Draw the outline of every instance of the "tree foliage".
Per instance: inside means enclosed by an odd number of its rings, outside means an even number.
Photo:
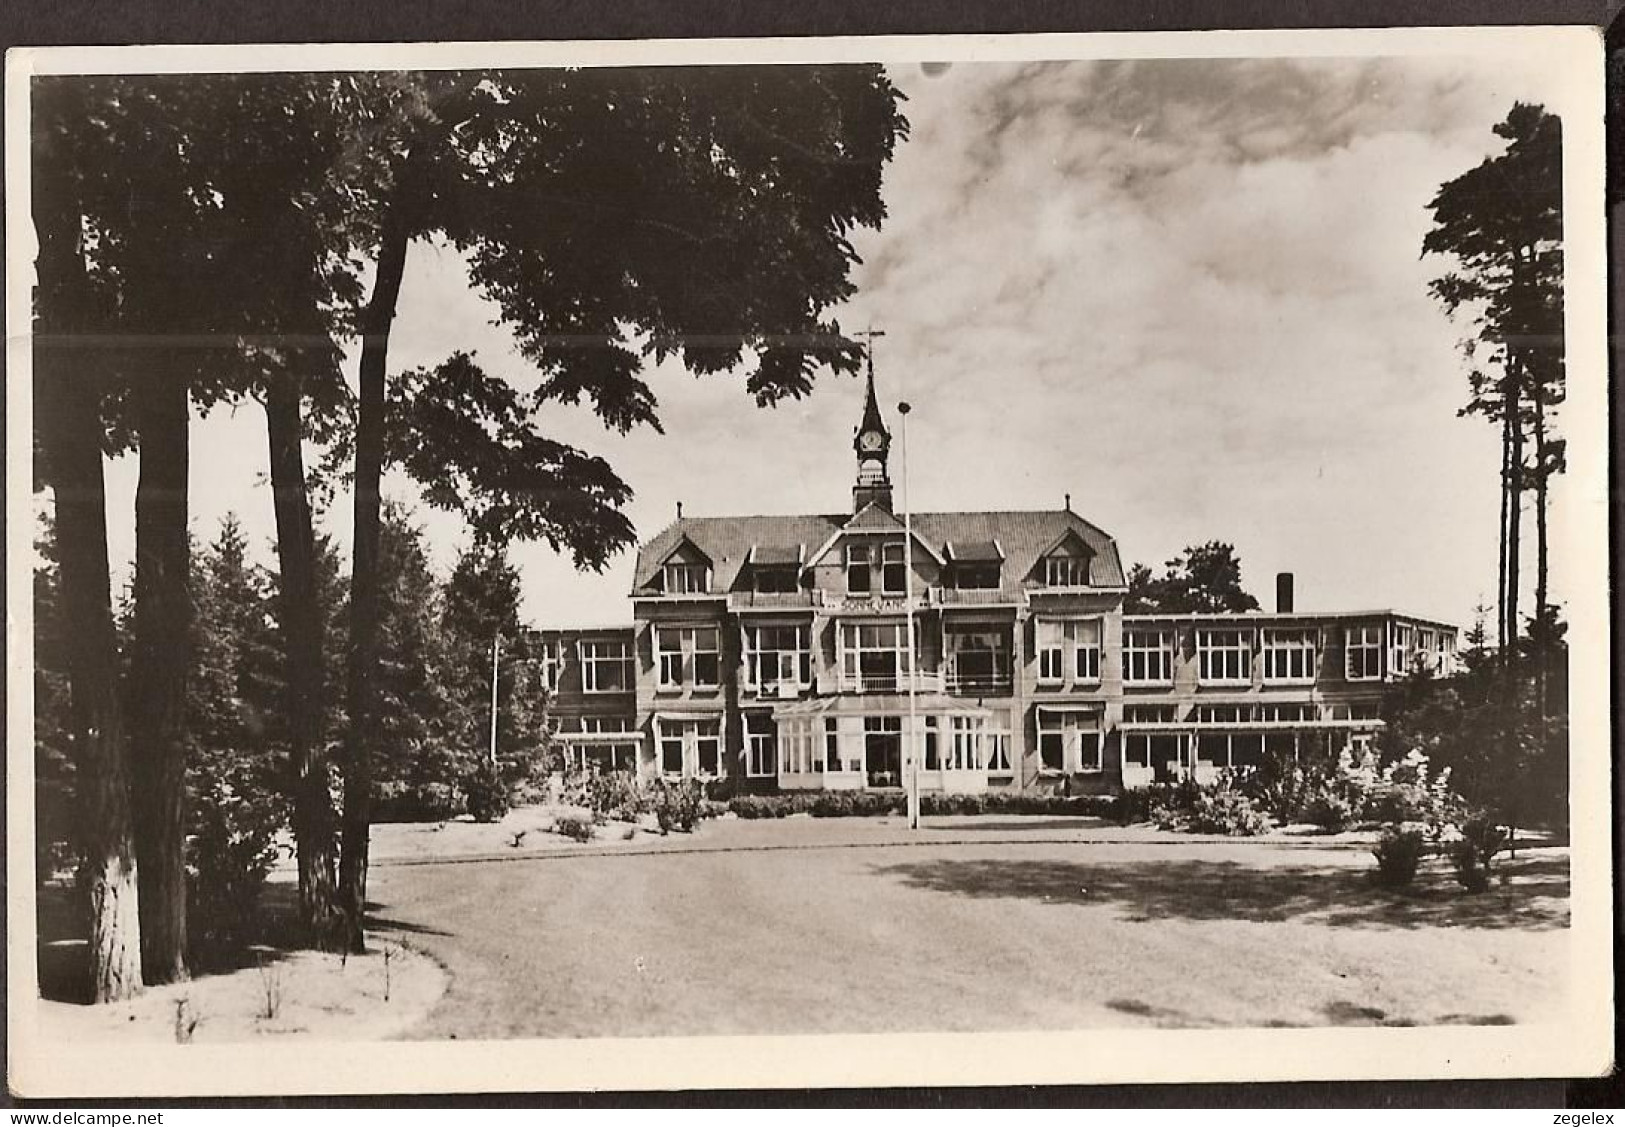
[[[1240,563],[1231,544],[1215,540],[1203,544],[1189,546],[1176,558],[1167,562],[1163,575],[1157,578],[1146,565],[1136,564],[1130,570],[1124,609],[1129,614],[1240,612],[1260,609],[1258,601],[1242,587]]]

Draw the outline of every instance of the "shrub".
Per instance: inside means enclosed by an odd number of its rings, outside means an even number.
[[[235,773],[230,778],[206,778],[199,783],[193,808],[193,827],[187,842],[187,867],[190,940],[201,963],[212,963],[253,943],[260,935],[259,906],[267,877],[279,854],[276,837],[284,822],[283,811],[273,792],[245,773]]]
[[[1483,893],[1490,885],[1492,858],[1504,849],[1509,839],[1508,828],[1499,824],[1487,813],[1479,812],[1463,820],[1459,828],[1460,837],[1450,844],[1449,854],[1457,881],[1470,893]]]
[[[491,823],[499,821],[509,812],[511,803],[509,788],[497,767],[484,760],[463,783],[466,809],[476,822]]]
[[[1119,797],[1116,809],[1118,821],[1124,825],[1152,821],[1153,789],[1149,787],[1135,787],[1127,790]]]
[[[593,839],[596,833],[596,828],[592,819],[570,815],[566,815],[557,819],[554,826],[555,832],[579,842],[585,843]]]
[[[691,832],[697,823],[706,814],[702,809],[702,789],[698,780],[686,779],[674,783],[660,778],[649,790],[649,804],[654,814],[661,833],[666,834],[675,829],[682,832]]]
[[[580,804],[591,810],[600,820],[609,819],[633,821],[649,808],[650,800],[632,771],[599,772],[594,770],[584,777]]]
[[[1149,804],[1151,819],[1159,828],[1172,831],[1216,834],[1231,836],[1251,836],[1267,832],[1274,827],[1274,820],[1240,786],[1243,776],[1224,770],[1212,784],[1202,785],[1189,778],[1175,783],[1156,784],[1150,789]]]
[[[374,822],[417,822],[446,821],[463,811],[455,788],[448,784],[435,782],[416,784],[399,781],[380,782],[375,790],[373,817]]]
[[[1411,884],[1426,849],[1425,833],[1420,826],[1406,823],[1393,823],[1384,827],[1381,837],[1373,852],[1377,862],[1376,878],[1378,883],[1386,887],[1399,887]]]
[[[1312,787],[1297,814],[1302,820],[1335,834],[1344,830],[1354,821],[1355,809],[1349,796],[1339,791],[1330,779],[1320,775],[1314,780]]]

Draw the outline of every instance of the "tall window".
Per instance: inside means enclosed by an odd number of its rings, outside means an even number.
[[[663,566],[663,587],[666,594],[689,594],[706,592],[709,588],[709,568],[703,563],[670,562]]]
[[[812,682],[811,655],[808,642],[809,628],[803,625],[765,625],[746,627],[746,671],[747,685],[754,687],[763,695],[772,695],[784,690],[794,693],[809,686]]]
[[[1199,675],[1204,683],[1240,683],[1251,679],[1251,632],[1244,630],[1204,629],[1198,631]]]
[[[949,690],[955,692],[985,692],[1008,689],[1011,683],[1009,639],[1008,631],[995,629],[982,631],[949,630],[944,632],[944,641],[947,652],[947,677]]]
[[[861,543],[848,543],[846,550],[847,589],[850,594],[869,594],[872,588],[870,570],[871,550],[870,545]]]
[[[616,640],[583,641],[579,645],[584,693],[626,692],[633,688],[633,662],[629,647],[624,641]]]
[[[772,716],[766,712],[751,712],[745,714],[746,726],[746,774],[751,777],[769,777],[777,775],[776,730]]]
[[[1392,627],[1391,637],[1392,641],[1390,668],[1396,676],[1408,673],[1412,666],[1412,652],[1415,635],[1413,625],[1402,623],[1395,623]]]
[[[979,770],[983,767],[983,740],[985,721],[982,717],[954,716],[950,718],[951,738],[945,765],[946,769],[966,771]]]
[[[664,689],[679,689],[686,683],[695,688],[716,688],[720,682],[719,630],[715,627],[655,627],[658,686]]]
[[[1132,684],[1171,684],[1174,641],[1174,631],[1168,630],[1126,629],[1124,633],[1123,652],[1125,682]]]
[[[1310,682],[1314,680],[1316,663],[1316,634],[1314,630],[1294,629],[1273,629],[1263,631],[1263,675],[1266,682]]]
[[[840,634],[843,687],[864,691],[895,691],[910,669],[906,626],[902,623],[843,623]]]
[[[1099,716],[1094,712],[1068,711],[1042,708],[1037,711],[1037,726],[1039,749],[1042,764],[1045,770],[1075,772],[1097,772],[1101,770],[1101,737]]]
[[[1035,636],[1039,665],[1039,677],[1042,682],[1061,683],[1065,678],[1065,643],[1063,623],[1057,620],[1040,619],[1035,622]]]
[[[1050,556],[1045,558],[1045,585],[1057,587],[1081,587],[1089,585],[1089,561],[1086,557],[1070,556]]]
[[[1076,682],[1085,683],[1099,682],[1100,677],[1101,633],[1101,620],[1097,618],[1069,621],[1067,628],[1073,660],[1073,677]]]
[[[882,544],[882,593],[890,595],[900,595],[906,593],[906,572],[905,544],[899,542]]]
[[[1380,678],[1383,646],[1383,628],[1379,625],[1374,625],[1348,627],[1345,631],[1345,675],[1348,680],[1368,680]]]
[[[564,650],[562,642],[549,640],[542,643],[540,661],[540,671],[543,689],[556,693],[561,685],[564,662]]]
[[[1007,775],[1012,773],[1011,753],[1011,734],[1007,728],[990,728],[984,732],[984,742],[986,753],[986,768],[991,775]]]

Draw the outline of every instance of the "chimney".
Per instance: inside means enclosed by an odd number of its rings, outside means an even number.
[[[1276,613],[1289,614],[1294,612],[1294,578],[1292,572],[1279,572],[1276,578]]]
[[[683,519],[683,502],[679,500],[676,503],[676,517],[679,522]]]

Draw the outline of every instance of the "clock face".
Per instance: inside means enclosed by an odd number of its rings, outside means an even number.
[[[873,431],[868,431],[859,436],[860,445],[864,451],[878,451],[883,443],[883,436]]]

